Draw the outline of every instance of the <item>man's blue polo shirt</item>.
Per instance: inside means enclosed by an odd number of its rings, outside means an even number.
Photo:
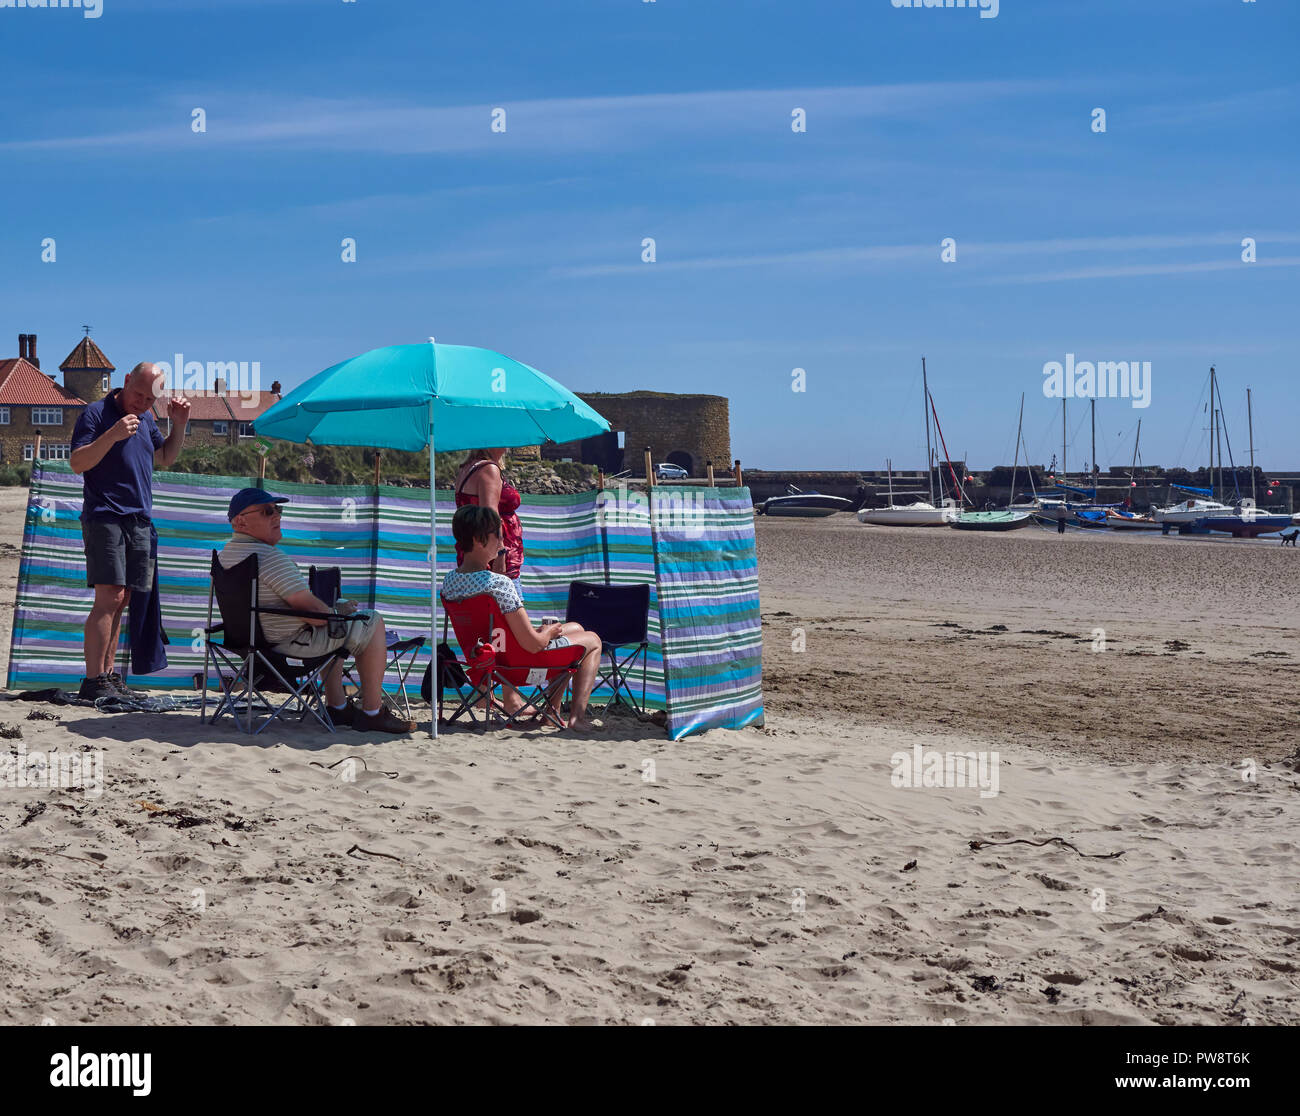
[[[103,518],[136,514],[152,515],[152,482],[155,452],[163,447],[165,441],[151,412],[139,416],[140,424],[133,436],[113,445],[98,464],[84,473],[83,518]],[[114,426],[125,414],[118,402],[120,389],[116,389],[102,400],[88,405],[74,428],[71,445],[74,451],[94,441]]]

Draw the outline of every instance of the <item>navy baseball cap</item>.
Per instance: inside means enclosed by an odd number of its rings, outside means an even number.
[[[238,515],[250,507],[262,504],[285,503],[289,502],[287,498],[276,496],[260,488],[245,488],[236,493],[231,499],[228,509],[228,520],[233,520]]]

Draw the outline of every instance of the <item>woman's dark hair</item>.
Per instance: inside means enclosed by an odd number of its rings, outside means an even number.
[[[485,543],[491,533],[499,533],[501,526],[501,520],[497,511],[489,507],[474,505],[464,505],[455,512],[452,522],[452,532],[457,545],[463,551],[469,551],[475,542]]]

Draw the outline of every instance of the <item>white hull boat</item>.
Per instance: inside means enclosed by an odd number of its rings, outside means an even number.
[[[891,505],[883,508],[863,508],[856,513],[860,523],[887,526],[938,527],[950,524],[956,518],[958,513],[955,507],[936,508],[931,504],[922,501],[906,506]]]
[[[1162,525],[1151,517],[1147,515],[1143,515],[1112,509],[1107,514],[1106,523],[1111,529],[1132,531],[1145,530],[1162,530]]]
[[[1196,525],[1199,521],[1212,516],[1231,516],[1236,513],[1233,507],[1212,500],[1198,499],[1189,499],[1169,507],[1153,509],[1153,518],[1157,523],[1179,525]]]

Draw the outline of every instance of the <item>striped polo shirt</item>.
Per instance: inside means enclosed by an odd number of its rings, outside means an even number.
[[[259,607],[288,608],[287,598],[297,593],[308,590],[309,586],[293,559],[277,547],[235,531],[219,554],[218,559],[223,568],[229,569],[253,554],[258,555],[258,603]],[[270,642],[279,644],[289,640],[301,630],[306,621],[287,617],[265,615],[260,618],[263,632]]]

